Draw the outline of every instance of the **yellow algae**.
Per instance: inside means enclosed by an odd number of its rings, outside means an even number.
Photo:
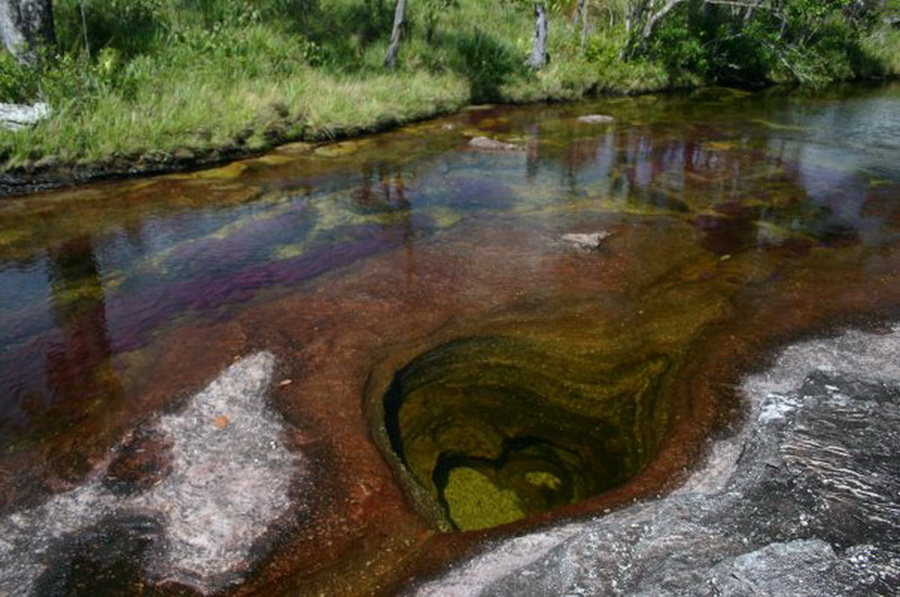
[[[738,143],[731,141],[712,141],[701,144],[704,149],[715,151],[727,151],[735,149],[738,147]]]
[[[225,166],[208,170],[204,170],[189,174],[189,178],[202,179],[231,179],[239,177],[248,167],[247,162],[235,162]]]
[[[488,477],[473,469],[465,467],[455,469],[450,475],[445,494],[448,503],[452,504],[450,508],[450,516],[455,525],[461,530],[474,530],[493,527],[520,519],[525,515],[520,506],[515,492],[498,488]]]
[[[432,217],[437,228],[442,229],[452,228],[462,220],[463,216],[459,211],[444,207],[434,208],[432,212]]]
[[[272,166],[276,166],[291,163],[296,161],[296,156],[282,155],[273,153],[271,154],[267,154],[255,159],[254,163]]]
[[[305,251],[304,245],[284,245],[286,246],[279,247],[274,251],[273,256],[276,260],[280,260],[291,259],[303,255]]]
[[[296,143],[291,143],[278,147],[275,151],[275,153],[282,154],[300,155],[308,153],[315,147],[315,145],[307,142],[294,142]]]
[[[354,140],[327,144],[316,147],[313,153],[317,156],[331,158],[349,156],[356,153],[365,147],[371,144],[368,140]]]
[[[129,183],[126,191],[136,191],[144,189],[155,186],[159,181],[159,179],[144,179]]]
[[[525,474],[525,481],[533,485],[546,487],[552,490],[557,490],[561,488],[562,482],[560,478],[550,473],[543,471],[539,471],[537,472],[529,472]]]
[[[799,131],[804,132],[808,130],[808,127],[800,127],[800,126],[784,124],[764,119],[752,119],[750,122],[762,125],[770,129],[776,130]]]

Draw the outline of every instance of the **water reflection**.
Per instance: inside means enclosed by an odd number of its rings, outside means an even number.
[[[51,299],[50,304],[60,335],[60,342],[52,346],[47,355],[47,378],[56,403],[74,412],[89,411],[91,406],[86,400],[101,400],[106,408],[115,407],[116,400],[121,397],[121,387],[111,367],[111,350],[107,327],[105,296],[100,270],[96,262],[90,237],[83,237],[49,249]]]
[[[408,192],[402,167],[380,163],[372,164],[367,162],[362,165],[359,186],[350,192],[353,210],[360,214],[379,216],[385,231],[399,230],[404,250],[406,265],[407,283],[415,276],[414,241],[416,234],[416,227],[412,202],[407,198]],[[419,222],[427,227],[428,223]]]
[[[49,296],[28,306],[29,310],[45,308],[51,315],[53,325],[35,326],[20,336],[16,345],[6,345],[0,367],[4,391],[2,406],[3,424],[0,437],[6,446],[12,443],[41,441],[46,433],[54,434],[87,421],[97,421],[96,410],[101,409],[108,413],[118,408],[123,396],[122,386],[112,366],[112,350],[108,332],[104,283],[90,237],[82,237],[48,248],[42,273],[46,275]],[[77,452],[66,455],[67,462],[56,462],[73,474],[81,472]]]

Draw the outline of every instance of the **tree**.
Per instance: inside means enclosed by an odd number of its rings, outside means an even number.
[[[40,48],[52,46],[55,41],[53,24],[51,0],[0,0],[0,37],[5,48],[23,64],[37,65]]]
[[[543,2],[534,3],[535,27],[531,53],[526,63],[529,66],[534,69],[542,68],[548,62],[547,53],[548,23],[546,13],[546,8]]]
[[[406,0],[397,0],[390,44],[387,51],[384,62],[384,66],[390,69],[396,68],[397,55],[401,38],[405,15]]]
[[[630,0],[626,20],[627,41],[623,53],[623,59],[630,59],[646,49],[646,45],[654,30],[661,20],[684,0]]]
[[[589,5],[588,0],[578,0],[577,8],[573,16],[573,24],[578,25],[580,20],[581,26],[580,48],[583,55],[585,51],[589,27],[588,18],[588,11]]]

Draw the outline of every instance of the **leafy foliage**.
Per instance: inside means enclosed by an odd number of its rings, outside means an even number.
[[[5,101],[17,103],[26,102],[37,96],[40,86],[40,78],[38,72],[17,62],[10,54],[0,53],[0,97]]]
[[[877,69],[862,46],[862,39],[877,22],[877,11],[867,3],[854,0],[787,0],[777,3],[761,3],[755,6],[714,3],[704,0],[684,0],[663,18],[644,45],[644,57],[662,62],[672,73],[693,72],[710,81],[729,84],[754,85],[787,80],[809,83],[817,83],[869,74]]]

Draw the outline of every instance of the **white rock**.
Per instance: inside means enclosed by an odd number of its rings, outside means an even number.
[[[567,233],[560,236],[560,242],[585,251],[592,251],[598,249],[604,240],[609,237],[612,233],[605,231],[590,233]]]
[[[590,114],[578,117],[578,121],[582,123],[591,124],[606,124],[614,122],[615,120],[612,116],[599,114]]]
[[[32,125],[41,120],[48,118],[51,114],[51,110],[49,104],[40,102],[32,105],[0,103],[0,128],[11,130],[19,130]]]

